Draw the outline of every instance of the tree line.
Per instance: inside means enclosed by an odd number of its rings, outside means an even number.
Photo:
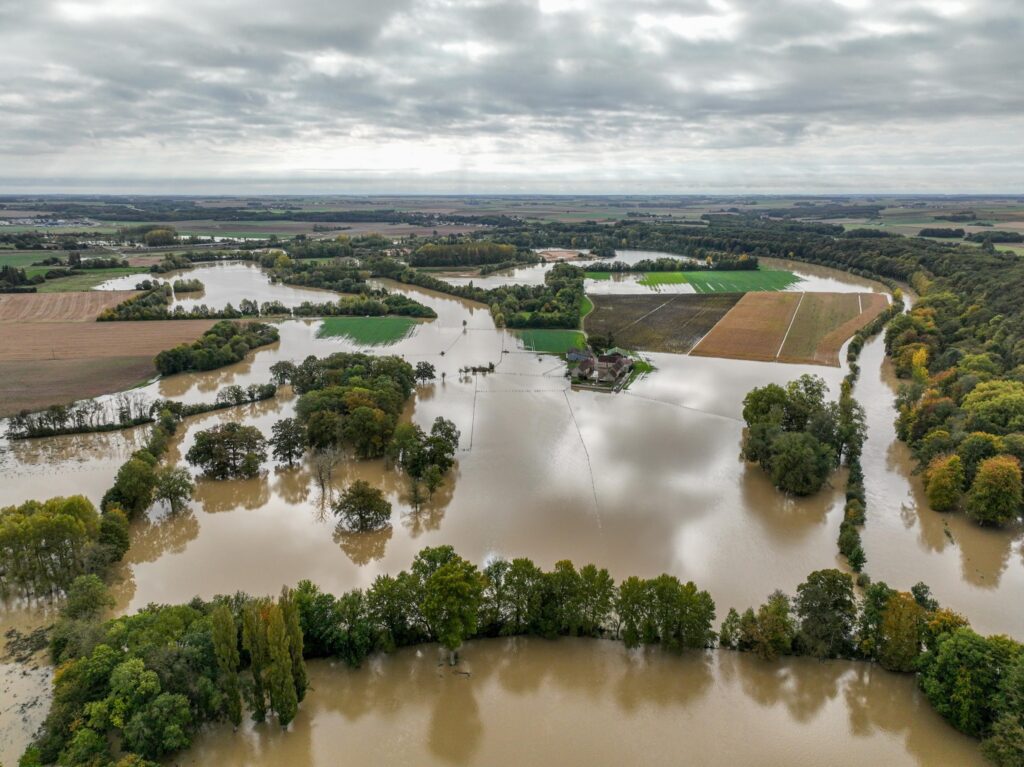
[[[211,370],[238,362],[252,349],[279,341],[278,329],[272,325],[252,322],[242,323],[220,321],[215,324],[192,344],[182,344],[157,354],[154,360],[155,367],[161,375],[170,375],[182,372]]]
[[[408,258],[409,265],[414,267],[461,266],[477,266],[511,261],[527,264],[539,262],[539,258],[532,250],[521,250],[512,245],[485,240],[463,240],[454,242],[429,242],[422,245],[412,252]]]
[[[454,664],[463,643],[471,639],[514,635],[599,637],[620,640],[628,647],[651,645],[673,653],[714,647],[754,653],[767,661],[792,655],[872,661],[893,672],[915,673],[927,699],[955,728],[983,740],[983,751],[999,766],[1017,765],[1024,748],[1024,646],[1004,636],[981,637],[962,616],[940,606],[923,583],[904,593],[881,583],[869,584],[858,597],[850,575],[830,568],[811,573],[792,597],[776,590],[757,608],[730,610],[716,633],[714,602],[707,592],[667,574],[648,579],[629,577],[616,584],[608,572],[591,564],[579,568],[565,559],[546,572],[527,558],[495,559],[481,569],[446,546],[421,549],[407,571],[377,577],[369,587],[334,596],[305,580],[275,600],[239,594],[175,606],[150,606],[133,615],[100,623],[98,615],[111,601],[100,580],[89,575],[75,580],[51,640],[51,652],[63,671],[54,679],[54,705],[22,764],[84,765],[111,761],[109,742],[119,738],[126,758],[159,759],[187,747],[199,727],[208,722],[240,723],[244,706],[258,722],[272,716],[284,727],[292,720],[309,686],[304,659],[330,656],[357,668],[372,654],[427,642],[439,643]]]

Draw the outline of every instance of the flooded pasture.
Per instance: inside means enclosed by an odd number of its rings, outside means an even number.
[[[835,544],[843,507],[842,478],[811,499],[788,498],[775,491],[763,472],[739,459],[742,399],[752,386],[785,382],[807,372],[823,376],[836,396],[843,369],[659,354],[648,355],[657,369],[618,395],[571,389],[558,359],[525,351],[514,333],[495,327],[485,306],[381,279],[380,284],[430,305],[439,315],[393,346],[367,350],[344,338],[316,338],[319,320],[282,321],[279,341],[224,369],[158,380],[139,390],[152,397],[211,402],[223,385],[267,382],[274,362],[342,351],[368,351],[433,362],[439,379],[418,389],[403,417],[427,428],[438,415],[453,420],[462,433],[457,465],[433,499],[414,510],[403,475],[380,461],[342,460],[321,489],[310,458],[294,469],[272,464],[256,480],[198,481],[190,507],[174,515],[158,507],[136,526],[116,590],[119,611],[235,591],[270,594],[305,577],[336,593],[369,585],[378,574],[404,569],[423,546],[449,544],[478,565],[492,557],[528,556],[545,568],[564,558],[606,566],[617,579],[668,572],[710,590],[721,618],[729,608],[758,603],[775,587],[791,592],[814,569],[842,566]],[[651,761],[667,762],[684,747],[714,763],[744,762],[743,743],[720,746],[737,725],[760,736],[742,739],[772,761],[834,761],[936,764],[959,747],[969,762],[977,752],[923,704],[910,679],[856,664],[764,663],[725,652],[680,659],[630,655],[613,643],[483,643],[473,645],[473,679],[438,679],[430,648],[377,660],[358,673],[317,663],[313,692],[289,736],[251,728],[233,740],[229,731],[211,733],[186,759],[225,764],[326,763],[337,750],[368,749],[358,761],[502,763],[513,736],[548,727],[539,761],[588,752],[596,763],[620,762],[641,747],[653,749]],[[957,516],[935,514],[924,505],[904,447],[894,440],[891,380],[879,338],[866,345],[857,395],[868,411],[870,433],[863,461],[869,500],[864,542],[871,575],[903,590],[923,579],[941,602],[966,614],[980,631],[1024,635],[1024,614],[1005,607],[1024,601],[1022,530],[982,531]],[[147,433],[143,430],[0,444],[1,504],[81,491],[98,503],[120,464]],[[373,534],[338,534],[327,504],[333,493],[359,477],[384,490],[394,508],[391,528]],[[180,427],[167,459],[180,460],[200,430],[231,419],[258,427],[267,436],[274,421],[293,414],[296,398],[285,389],[275,399],[194,417]],[[791,268],[804,278],[797,289],[862,290],[879,286],[830,270],[773,263],[769,268]],[[444,712],[447,695],[456,711],[472,703],[473,722]],[[264,288],[241,297],[283,300],[264,277]],[[466,376],[460,369],[491,363],[495,372]],[[205,281],[211,307],[214,282],[200,269],[188,273]],[[0,710],[0,731],[18,726]],[[459,736],[474,741],[460,757]],[[595,737],[576,734],[585,721]],[[17,754],[3,750],[0,760],[15,761]],[[806,712],[807,697],[821,700]]]

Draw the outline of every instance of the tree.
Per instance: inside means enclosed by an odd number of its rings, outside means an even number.
[[[771,477],[774,484],[781,490],[802,496],[812,494],[820,490],[835,465],[834,451],[807,432],[787,432],[778,436],[772,445],[771,458]]]
[[[334,505],[334,512],[342,526],[349,530],[362,532],[381,529],[389,524],[392,507],[379,489],[373,487],[363,480],[355,480],[342,494]]]
[[[67,593],[67,597],[62,612],[62,616],[71,619],[90,619],[98,617],[103,610],[114,606],[115,602],[106,586],[100,578],[94,574],[78,576],[72,583]]]
[[[360,458],[373,458],[383,455],[385,447],[394,430],[394,423],[391,417],[381,409],[373,407],[361,406],[351,411],[343,423],[342,432],[346,443],[352,446]]]
[[[286,587],[282,591],[278,601],[281,611],[289,641],[289,649],[292,665],[292,674],[298,703],[303,700],[308,686],[308,678],[303,655],[304,649],[303,634],[299,617],[299,610],[294,598],[294,592]]]
[[[614,582],[606,569],[598,569],[594,564],[589,564],[580,569],[580,614],[581,620],[580,633],[585,636],[599,636],[606,625],[613,609],[615,589]]]
[[[193,444],[186,454],[186,460],[191,464],[200,466],[206,475],[215,479],[223,479],[231,477],[254,477],[259,473],[260,465],[266,458],[266,440],[257,428],[230,422],[197,433]]]
[[[895,592],[889,597],[883,615],[878,653],[878,659],[882,666],[890,671],[909,672],[915,669],[920,650],[923,611],[912,595],[906,592]]]
[[[270,662],[265,628],[261,614],[264,602],[250,599],[244,606],[242,612],[242,646],[249,655],[250,663],[251,683],[246,689],[250,709],[255,722],[265,722],[267,708],[265,675],[267,666]]]
[[[231,610],[226,604],[222,603],[212,610],[211,619],[213,646],[220,674],[220,679],[225,699],[225,708],[228,719],[236,728],[241,722],[242,716],[240,690],[237,671],[240,659],[238,648],[238,633]]]
[[[773,660],[780,655],[789,654],[796,634],[796,626],[791,614],[790,598],[780,591],[774,591],[757,611],[753,642],[753,650],[765,660]]]
[[[152,503],[156,482],[156,475],[153,463],[136,454],[119,468],[113,485],[104,497],[102,505],[104,509],[116,504],[132,519],[148,509]]]
[[[328,410],[317,410],[310,415],[306,421],[306,427],[307,439],[309,446],[317,450],[329,449],[340,445],[344,439],[343,428],[343,420],[341,414]]]
[[[441,645],[449,649],[451,665],[456,662],[458,649],[464,640],[476,632],[478,612],[483,592],[483,581],[476,567],[455,554],[445,563],[432,572],[424,582],[421,609],[433,635]]]
[[[167,466],[156,469],[154,499],[167,502],[171,510],[176,513],[184,507],[185,503],[192,495],[194,487],[190,474],[185,468]]]
[[[852,634],[856,616],[856,607],[851,576],[836,569],[826,569],[813,572],[798,588],[795,603],[795,611],[800,621],[799,640],[808,653],[820,658],[848,657],[852,648]]]
[[[295,462],[301,458],[305,452],[307,441],[306,428],[301,422],[294,418],[287,418],[277,421],[272,427],[272,436],[270,443],[273,449],[273,455],[276,460],[286,462],[290,468]]]
[[[969,517],[980,524],[987,525],[1003,525],[1015,519],[1020,513],[1022,506],[1022,479],[1020,462],[1012,456],[1003,455],[989,458],[981,462],[967,497],[966,510]]]
[[[998,717],[993,725],[990,737],[985,740],[982,745],[983,752],[992,762],[1001,767],[1020,767],[1024,762],[1024,652],[1021,652],[1005,676],[1001,686]]]
[[[269,664],[266,673],[267,684],[271,706],[277,715],[283,729],[293,720],[296,713],[298,702],[293,673],[288,632],[279,605],[271,603],[266,608],[266,632]]]
[[[940,455],[933,459],[928,466],[926,473],[926,491],[929,503],[932,509],[941,512],[950,511],[958,507],[963,492],[964,478],[963,462],[958,455]]]
[[[134,714],[124,729],[124,741],[129,749],[149,759],[157,759],[169,753],[188,747],[191,743],[192,719],[188,699],[183,695],[164,692],[160,694]]]
[[[435,380],[436,376],[435,366],[429,362],[421,361],[416,364],[415,369],[415,379],[421,383],[425,383],[429,381]]]
[[[922,689],[936,710],[959,730],[975,737],[981,737],[987,732],[995,719],[1000,690],[1000,683],[1012,659],[1007,653],[1009,640],[997,637],[986,639],[968,628],[961,628],[939,637],[937,652],[924,663],[920,681]]]

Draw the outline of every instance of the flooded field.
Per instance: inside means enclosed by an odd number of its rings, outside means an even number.
[[[654,765],[696,764],[725,767],[742,764],[808,766],[825,764],[984,765],[975,742],[953,730],[934,713],[908,677],[895,676],[865,664],[794,659],[771,664],[733,652],[695,653],[676,658],[657,651],[628,652],[618,643],[596,640],[518,640],[475,641],[466,646],[458,675],[439,663],[435,648],[407,649],[354,670],[320,661],[308,665],[313,690],[291,731],[247,723],[238,734],[223,726],[204,735],[177,763],[193,765],[335,765],[340,753],[351,764],[428,765],[519,765],[523,764]]]
[[[776,587],[792,592],[811,570],[839,565],[835,543],[842,514],[841,482],[810,499],[784,498],[758,469],[739,460],[742,399],[751,387],[811,373],[823,376],[836,396],[843,369],[651,353],[656,370],[619,395],[571,390],[559,360],[525,351],[513,333],[495,328],[486,307],[417,288],[380,281],[435,308],[439,319],[418,325],[410,336],[380,352],[435,364],[439,380],[419,388],[404,417],[426,427],[439,415],[453,420],[462,432],[457,466],[432,501],[414,511],[403,476],[380,461],[342,461],[334,471],[333,488],[318,488],[310,462],[293,469],[273,465],[257,480],[200,481],[187,511],[172,515],[157,508],[135,528],[117,589],[119,610],[243,590],[268,594],[306,577],[335,592],[369,585],[378,574],[406,568],[421,547],[448,543],[478,565],[493,556],[528,556],[547,569],[560,559],[606,566],[616,578],[668,572],[710,590],[722,618],[729,607],[758,603]],[[377,661],[357,673],[318,663],[311,697],[290,736],[250,727],[240,739],[218,730],[181,759],[207,764],[330,763],[340,748],[360,762],[498,764],[511,757],[509,737],[546,730],[545,751],[530,761],[587,753],[593,763],[621,763],[644,747],[652,763],[674,762],[683,748],[700,763],[728,764],[755,758],[741,750],[756,744],[766,763],[942,763],[952,753],[960,764],[976,759],[976,748],[945,725],[922,703],[910,680],[859,664],[767,663],[725,652],[679,659],[629,655],[613,643],[493,643],[471,648],[472,679],[449,678],[426,648]],[[982,531],[960,517],[935,514],[920,502],[920,485],[894,435],[891,382],[878,338],[865,348],[857,396],[868,410],[870,430],[864,461],[869,502],[864,541],[870,574],[904,590],[920,579],[930,584],[938,600],[968,616],[979,631],[1024,635],[1024,613],[1006,607],[1024,601],[1022,530]],[[0,440],[1,504],[81,491],[97,502],[145,430],[11,443]],[[186,401],[211,401],[223,385],[267,382],[274,362],[360,349],[344,338],[316,338],[318,320],[281,322],[281,340],[228,368],[156,381],[141,392]],[[357,477],[383,489],[394,506],[391,529],[371,534],[337,534],[325,500]],[[168,459],[179,461],[201,428],[236,419],[269,433],[274,421],[292,414],[296,398],[285,390],[276,399],[191,418],[177,435]],[[801,289],[860,291],[879,287],[829,270],[771,264],[799,272]],[[205,272],[234,274],[234,264],[189,272],[206,282],[210,306],[216,297]],[[494,362],[495,373],[466,376],[459,369]],[[256,300],[284,299],[265,279]],[[0,732],[21,728],[5,709],[0,711]],[[738,724],[757,737],[727,740]],[[3,748],[0,760],[13,763],[18,754]]]
[[[212,309],[223,309],[229,302],[237,309],[241,301],[247,298],[261,302],[268,301],[279,301],[286,306],[293,307],[307,301],[318,303],[332,299],[333,292],[310,288],[303,288],[271,283],[266,274],[256,263],[239,261],[232,262],[201,264],[194,269],[187,270],[188,278],[200,280],[204,286],[204,291],[176,294],[170,305],[171,309],[180,306],[187,310],[200,305],[205,305]],[[172,282],[187,272],[175,271],[156,275],[130,275],[108,281],[97,287],[101,290],[131,290],[139,282],[147,277]]]

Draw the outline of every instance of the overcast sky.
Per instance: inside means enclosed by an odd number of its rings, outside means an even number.
[[[1024,2],[1020,0],[620,0],[458,1],[424,0],[0,0],[0,191],[295,192],[545,192],[628,193],[856,191],[1024,192]]]

